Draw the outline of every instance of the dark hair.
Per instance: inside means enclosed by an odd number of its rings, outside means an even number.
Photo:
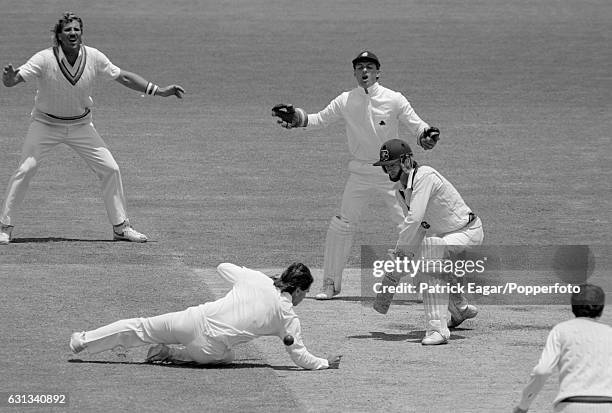
[[[571,299],[572,312],[577,317],[583,317],[596,318],[601,316],[605,305],[605,293],[601,287],[587,283],[579,286],[579,291],[572,294]]]
[[[280,277],[274,279],[274,285],[283,292],[293,293],[298,287],[305,291],[309,289],[314,280],[308,267],[302,263],[294,262],[282,273]]]
[[[80,26],[81,32],[83,28],[83,23],[81,18],[71,11],[66,11],[54,26],[54,28],[52,29],[54,45],[59,46],[58,36],[62,31],[65,25],[73,21],[78,21]]]

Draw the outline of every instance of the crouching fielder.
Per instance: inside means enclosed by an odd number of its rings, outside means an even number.
[[[200,364],[225,364],[234,361],[234,347],[238,344],[247,342],[261,336],[277,336],[285,342],[285,347],[294,363],[300,367],[313,370],[332,368],[338,368],[341,356],[331,356],[327,359],[316,357],[308,352],[302,340],[300,322],[293,308],[303,300],[313,281],[309,268],[301,263],[293,263],[278,278],[271,278],[261,272],[227,263],[218,265],[217,273],[233,284],[233,288],[223,297],[218,300],[189,308],[183,311],[170,313],[148,318],[136,318],[121,320],[91,331],[73,333],[70,342],[70,348],[75,354],[85,350],[93,354],[112,349],[118,346],[127,348],[153,344],[157,344],[150,348],[147,357],[147,362],[165,362],[179,364],[194,362]]]
[[[397,199],[404,210],[405,220],[393,255],[401,258],[433,260],[452,259],[471,247],[482,244],[484,236],[481,221],[469,208],[453,185],[432,167],[418,165],[408,144],[400,139],[391,139],[383,144],[380,150],[380,160],[373,165],[381,167],[395,185]],[[469,303],[461,293],[447,293],[435,290],[436,285],[445,286],[452,274],[437,273],[424,271],[419,276],[419,281],[433,288],[423,291],[423,300],[426,318],[426,335],[421,344],[426,345],[446,344],[450,336],[449,327],[456,327],[465,320],[476,316],[478,309]],[[377,306],[381,298],[380,293],[374,308],[381,313]]]

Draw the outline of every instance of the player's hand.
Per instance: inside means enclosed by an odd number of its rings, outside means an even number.
[[[407,258],[411,260],[414,256],[414,254],[408,251],[406,251],[398,247],[395,247],[397,248],[387,250],[387,256],[392,260],[396,260],[397,258],[402,259]]]
[[[527,409],[523,409],[518,406],[516,406],[513,411],[513,413],[527,413],[528,410]]]
[[[423,137],[420,142],[422,147],[426,150],[430,150],[434,148],[437,142],[432,139],[433,138],[427,137]]]
[[[277,121],[278,124],[287,129],[299,127],[306,127],[308,123],[308,115],[304,110],[300,108],[296,108],[290,104],[276,104],[272,109],[272,116],[279,118]]]
[[[429,127],[424,130],[422,134],[418,140],[419,145],[425,150],[430,150],[434,148],[438,141],[440,136],[440,132],[438,128],[434,127]]]
[[[159,88],[157,92],[157,95],[164,97],[173,96],[173,95],[180,99],[182,99],[183,95],[185,91],[183,87],[179,85],[170,85],[163,88]]]
[[[2,80],[4,85],[8,87],[12,86],[16,84],[16,78],[19,71],[20,70],[15,70],[12,65],[12,64],[9,63],[8,65],[4,67],[2,75]]]
[[[342,356],[343,355],[333,355],[335,356],[330,356],[327,358],[329,366],[328,369],[338,369],[339,367]]]

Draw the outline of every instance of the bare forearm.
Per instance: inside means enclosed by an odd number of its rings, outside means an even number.
[[[119,77],[117,77],[116,81],[125,86],[131,89],[144,93],[146,89],[149,82],[139,75],[135,73],[127,71],[121,70]]]
[[[156,95],[164,97],[172,96],[176,96],[177,98],[181,98],[185,92],[182,86],[178,85],[171,85],[164,87],[160,87],[152,82],[148,81],[138,74],[132,72],[121,70],[120,74],[116,79],[116,81],[129,88],[148,95]]]
[[[523,391],[521,400],[517,407],[525,411],[527,411],[529,407],[533,401],[544,385],[546,381],[549,376],[548,374],[538,374],[532,373],[529,381]]]

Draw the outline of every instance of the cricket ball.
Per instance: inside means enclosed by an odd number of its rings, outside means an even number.
[[[283,338],[283,342],[286,346],[290,346],[293,345],[294,341],[294,337],[291,335],[287,335]]]

